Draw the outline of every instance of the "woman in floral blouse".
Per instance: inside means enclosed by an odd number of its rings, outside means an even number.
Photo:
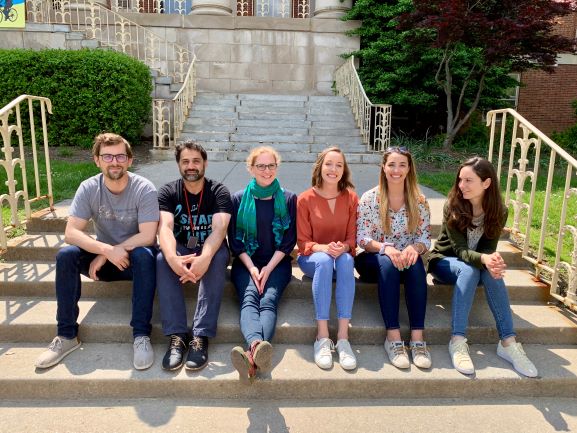
[[[421,255],[428,251],[430,244],[430,212],[428,202],[418,187],[416,171],[411,155],[404,147],[393,147],[387,149],[383,156],[379,185],[363,194],[360,200],[357,223],[357,244],[366,251],[356,257],[355,266],[361,278],[366,281],[378,283],[379,301],[382,315],[386,328],[385,350],[392,364],[398,368],[409,368],[410,364],[409,357],[400,333],[399,318],[400,283],[404,283],[404,290],[411,331],[410,349],[414,365],[421,368],[431,368],[431,357],[423,337],[427,297],[426,273]]]

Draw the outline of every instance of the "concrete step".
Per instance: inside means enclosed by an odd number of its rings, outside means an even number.
[[[200,110],[196,110],[194,106],[190,113],[188,119],[200,118],[201,119],[212,119],[216,117],[220,118],[222,120],[234,120],[238,118],[238,113],[234,112],[220,112],[217,117],[214,112]]]
[[[274,94],[238,94],[238,99],[241,101],[257,100],[262,101],[299,101],[306,102],[309,97],[305,95],[286,95],[278,94],[280,95]]]
[[[15,296],[44,297],[50,298],[54,296],[55,278],[55,265],[53,261],[32,262],[29,260],[0,263],[0,296],[9,297]],[[550,300],[549,289],[545,284],[535,282],[533,275],[529,270],[517,269],[511,269],[506,272],[505,281],[508,288],[509,296],[512,302],[546,302]],[[91,298],[131,298],[132,283],[128,281],[120,281],[112,283],[92,280],[87,277],[81,276],[83,296]],[[298,266],[293,261],[292,278],[282,296],[286,298],[294,298],[311,300],[312,280],[304,275]],[[452,300],[453,286],[434,282],[432,276],[427,275],[429,301],[448,301]],[[355,298],[377,300],[376,284],[367,283],[357,279]],[[226,297],[234,298],[237,294],[229,278],[227,270],[227,278],[224,292]],[[197,285],[187,284],[185,293],[189,297],[197,298]],[[476,295],[478,299],[484,299],[484,290],[479,288]]]
[[[62,247],[66,245],[63,234],[51,232],[34,233],[26,234],[10,240],[8,244],[9,247],[3,256],[4,260],[11,261],[16,261],[20,260],[29,261],[43,261],[54,260],[57,252]],[[499,240],[497,251],[501,253],[510,270],[520,267],[525,269],[529,269],[529,263],[520,256],[520,250],[507,240]],[[435,231],[439,228],[435,226]],[[434,246],[435,239],[432,240]]]
[[[144,432],[155,431],[170,432],[197,431],[212,433],[309,432],[314,425],[314,433],[331,433],[343,431],[370,433],[382,433],[391,430],[391,414],[403,422],[394,423],[394,431],[418,433],[446,432],[456,430],[463,433],[495,432],[506,433],[541,433],[551,431],[577,431],[576,398],[496,396],[475,399],[470,397],[448,398],[421,397],[412,399],[393,399],[391,395],[378,399],[345,397],[337,400],[326,388],[325,395],[318,400],[300,396],[293,399],[275,399],[245,398],[233,402],[229,400],[186,397],[144,398],[128,397],[124,399],[105,398],[91,399],[85,396],[69,401],[66,397],[41,400],[3,400],[0,404],[3,428],[8,432],[17,433],[39,432],[39,419],[46,431],[61,431],[62,420],[66,419],[66,427],[72,432],[94,433],[111,432]]]
[[[247,127],[252,128],[300,128],[302,129],[311,127],[312,122],[305,120],[269,119],[262,120],[258,119],[246,119],[242,117],[237,120],[236,124],[239,128],[243,128]]]
[[[305,108],[306,104],[305,100],[294,101],[284,100],[259,100],[241,99],[239,106],[248,109],[262,109],[266,107],[268,109],[281,109],[280,111],[285,108],[297,108],[301,110]]]
[[[86,343],[58,365],[48,370],[33,372],[33,362],[44,349],[46,345],[13,343],[2,344],[4,356],[0,356],[0,370],[11,374],[0,376],[3,399],[27,399],[66,400],[112,398],[117,399],[138,398],[215,398],[246,402],[247,397],[261,400],[297,399],[326,399],[328,394],[334,399],[369,399],[390,398],[393,389],[396,399],[417,398],[477,398],[538,397],[577,398],[577,348],[569,346],[525,344],[525,349],[540,371],[540,378],[534,379],[523,378],[512,369],[510,364],[495,355],[495,345],[471,345],[471,352],[477,371],[473,377],[464,376],[452,368],[446,345],[430,346],[434,366],[429,370],[420,370],[413,366],[405,372],[395,368],[388,361],[381,345],[353,345],[358,357],[358,368],[352,372],[343,371],[337,363],[330,371],[320,370],[313,361],[312,345],[274,345],[273,369],[270,374],[259,378],[251,385],[242,385],[230,361],[229,355],[232,344],[212,344],[209,350],[210,364],[199,372],[189,372],[183,368],[177,372],[166,372],[161,369],[160,362],[166,348],[164,344],[154,346],[156,362],[149,370],[135,371],[132,367],[132,345],[126,342],[122,344],[104,344]]]
[[[230,135],[230,141],[235,142],[247,142],[252,143],[252,147],[254,147],[255,143],[265,142],[274,143],[311,143],[317,138],[307,135],[280,135],[274,134],[274,131],[269,131],[267,135],[244,134],[236,133]],[[282,150],[281,148],[276,150]],[[273,134],[269,133],[272,132]]]
[[[260,135],[270,135],[272,132],[276,135],[288,135],[286,136],[299,135],[304,136],[309,134],[309,129],[305,127],[287,127],[269,126],[265,127],[243,126],[237,126],[235,131],[239,134],[250,134],[255,136],[256,139]]]
[[[0,316],[0,341],[20,341],[25,342],[50,341],[56,333],[56,302],[54,298],[20,297],[1,297],[0,302],[3,306]],[[133,330],[129,325],[131,314],[131,298],[81,298],[79,305],[80,338],[84,341],[103,343],[129,341]],[[553,305],[545,309],[542,303],[514,303],[512,307],[516,332],[523,343],[577,344],[577,325],[568,313]],[[316,324],[314,320],[314,306],[310,299],[287,298],[280,302],[275,338],[277,343],[304,344],[314,341],[316,334]],[[372,299],[356,299],[354,304],[350,332],[351,341],[357,344],[381,344],[385,337],[385,331],[378,303]],[[425,338],[429,344],[445,344],[451,333],[451,301],[431,300],[427,306],[426,329]],[[486,302],[477,302],[473,306],[470,316],[468,335],[469,341],[480,344],[492,344],[499,340],[492,315]],[[242,340],[239,324],[239,309],[237,300],[232,297],[223,297],[215,342],[231,343]],[[153,328],[151,337],[155,343],[163,340],[157,302],[152,322]],[[408,320],[405,304],[400,302],[400,320],[403,334],[407,334]],[[188,303],[189,317],[194,311],[195,299]],[[335,329],[336,323],[331,322],[331,329]],[[332,311],[331,317],[336,317],[336,311]]]
[[[276,116],[280,118],[284,118],[285,114],[290,115],[305,115],[308,111],[307,107],[302,106],[298,107],[290,106],[284,106],[280,104],[266,104],[268,105],[246,106],[241,105],[236,107],[236,111],[240,114],[271,114]]]

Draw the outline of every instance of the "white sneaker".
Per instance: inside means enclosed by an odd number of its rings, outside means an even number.
[[[133,363],[135,369],[140,370],[149,369],[147,368],[151,367],[154,361],[154,353],[148,336],[139,336],[134,339],[133,348],[134,352]]]
[[[354,370],[357,365],[356,358],[348,340],[344,339],[337,340],[336,349],[339,356],[339,362],[341,366],[344,370]]]
[[[48,349],[39,356],[35,363],[35,366],[42,369],[51,367],[59,363],[67,355],[78,348],[81,344],[77,337],[71,339],[67,339],[63,337],[56,336],[50,344]]]
[[[538,377],[538,371],[536,367],[529,359],[523,349],[521,343],[517,342],[506,347],[503,346],[500,340],[497,347],[497,355],[511,363],[516,371],[525,376],[530,377]]]
[[[467,338],[448,343],[449,345],[449,351],[454,368],[458,371],[464,374],[473,374],[475,371],[473,363],[469,353],[469,347],[468,349]]]
[[[400,369],[406,369],[410,367],[410,363],[408,355],[403,341],[395,341],[389,342],[386,338],[384,345],[385,350],[390,361],[394,366]]]
[[[334,345],[332,341],[328,338],[324,338],[315,341],[314,346],[314,358],[315,362],[320,368],[324,369],[328,369],[332,367],[333,363],[332,350],[334,349]]]
[[[413,364],[418,367],[423,369],[427,369],[431,367],[432,361],[430,353],[427,348],[426,342],[422,341],[410,341],[410,348]]]

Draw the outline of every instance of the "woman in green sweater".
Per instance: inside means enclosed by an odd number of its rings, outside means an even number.
[[[529,377],[536,377],[538,373],[536,368],[526,355],[520,343],[516,342],[512,316],[507,290],[503,278],[506,266],[501,256],[496,250],[498,241],[507,219],[507,209],[503,203],[495,170],[490,162],[480,157],[473,157],[461,165],[445,206],[441,232],[430,255],[428,269],[435,279],[447,284],[455,284],[452,302],[452,334],[449,349],[453,365],[459,372],[466,374],[474,374],[474,367],[469,352],[466,336],[469,315],[476,289],[480,283],[484,286],[487,300],[495,320],[500,340],[497,347],[497,354],[511,363],[518,372]]]

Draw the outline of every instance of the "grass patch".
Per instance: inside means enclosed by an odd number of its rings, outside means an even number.
[[[52,182],[52,188],[54,196],[54,203],[72,197],[81,182],[85,179],[100,172],[91,160],[84,162],[72,162],[64,160],[51,160]],[[34,177],[34,170],[31,163],[27,161],[26,169],[27,173],[27,184],[29,197],[35,197],[37,194]],[[47,182],[45,162],[43,158],[39,158],[39,167],[40,189],[38,196],[47,194]],[[9,205],[5,200],[2,204],[2,219],[5,227],[11,224],[11,214]],[[7,176],[5,171],[2,167],[0,170],[0,195],[8,192],[8,187],[6,186]],[[48,199],[42,199],[31,204],[32,211],[38,210],[48,207]],[[18,166],[15,173],[16,189],[21,189],[22,181],[22,172]],[[21,221],[25,218],[25,212],[22,198],[18,203],[18,214]],[[17,235],[20,231],[14,231],[10,233],[10,237]]]

